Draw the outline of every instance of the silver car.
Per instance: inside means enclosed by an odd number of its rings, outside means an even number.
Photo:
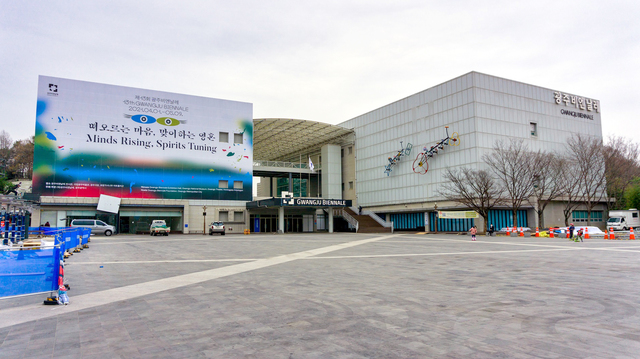
[[[212,222],[209,229],[209,235],[213,235],[213,233],[220,233],[221,235],[225,235],[225,227],[223,222],[218,221],[216,222]]]
[[[115,226],[109,225],[104,222],[100,220],[92,219],[75,219],[71,221],[70,227],[79,227],[90,228],[93,235],[98,233],[103,234],[107,236],[111,236],[115,231]]]

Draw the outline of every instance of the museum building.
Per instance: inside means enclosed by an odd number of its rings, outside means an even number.
[[[444,170],[464,168],[487,169],[482,156],[492,150],[497,140],[522,139],[531,150],[565,152],[566,137],[576,133],[602,139],[600,101],[559,90],[545,88],[475,72],[471,72],[336,125],[312,121],[278,118],[252,119],[252,104],[43,77],[40,82],[35,156],[44,156],[34,163],[34,194],[40,194],[40,211],[34,214],[33,221],[60,223],[76,218],[99,218],[117,226],[120,233],[141,233],[152,219],[166,219],[174,232],[203,233],[208,223],[219,220],[227,223],[227,232],[299,232],[351,230],[358,227],[356,212],[373,217],[381,226],[395,230],[464,231],[474,224],[483,229],[482,219],[436,219],[436,211],[465,210],[459,205],[445,200],[437,191],[444,183]],[[52,93],[51,84],[74,89],[76,97],[84,88],[97,89],[66,111],[65,106],[48,103],[61,100],[63,95]],[[545,211],[545,225],[564,225],[561,203],[552,203]],[[498,228],[512,224],[511,211],[505,208],[491,211],[489,221]],[[518,212],[518,224],[535,228],[537,220],[533,206],[526,205]],[[98,210],[99,201],[106,196],[120,200],[118,211],[114,213]],[[574,223],[583,220],[585,209],[578,207],[573,213]],[[90,113],[97,108],[112,112],[96,120]],[[597,207],[592,215],[596,222],[604,220],[603,207]],[[63,128],[72,116],[64,114],[76,114],[73,126]],[[252,194],[253,182],[257,180],[257,197]],[[433,155],[420,162],[420,153]],[[99,132],[104,129],[116,131],[109,134]],[[113,169],[119,172],[115,175],[106,175]],[[109,100],[102,101],[100,90]],[[71,148],[78,154],[68,155]],[[68,135],[57,135],[69,129]],[[130,131],[125,137],[123,127]]]

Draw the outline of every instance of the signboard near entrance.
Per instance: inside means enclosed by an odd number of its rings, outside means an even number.
[[[316,207],[350,207],[352,200],[336,199],[330,199],[308,198],[285,198],[281,201],[283,206],[293,206]]]

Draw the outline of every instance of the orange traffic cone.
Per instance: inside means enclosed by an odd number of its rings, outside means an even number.
[[[565,230],[566,234],[566,238],[570,238],[570,233],[568,228]]]
[[[523,228],[524,227],[520,227],[519,237],[520,235],[520,237],[524,237]]]
[[[631,240],[635,240],[636,239],[635,236],[634,231],[632,226],[630,229],[630,235],[629,239]]]
[[[549,238],[555,238],[554,235],[554,228],[550,227],[549,230]]]
[[[535,237],[539,237],[540,236],[539,233],[539,229],[537,226],[536,229]]]
[[[588,231],[588,227],[585,227],[585,234],[584,238],[586,239],[590,239],[590,237]]]
[[[604,239],[608,240],[609,238],[609,234],[606,228],[605,229],[604,234],[605,232]]]
[[[510,236],[511,234],[511,227],[508,226],[507,229],[507,236]]]
[[[610,228],[610,239],[613,240],[615,239],[615,237],[613,229],[614,228]]]

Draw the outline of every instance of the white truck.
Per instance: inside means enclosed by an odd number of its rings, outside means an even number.
[[[612,228],[615,230],[628,230],[631,228],[637,229],[640,228],[640,213],[637,209],[633,208],[628,210],[617,210],[609,211],[609,217],[606,224],[607,228]]]
[[[170,227],[167,226],[165,221],[163,220],[153,220],[153,221],[150,227],[150,235],[152,236],[161,235],[168,236],[170,232]]]

